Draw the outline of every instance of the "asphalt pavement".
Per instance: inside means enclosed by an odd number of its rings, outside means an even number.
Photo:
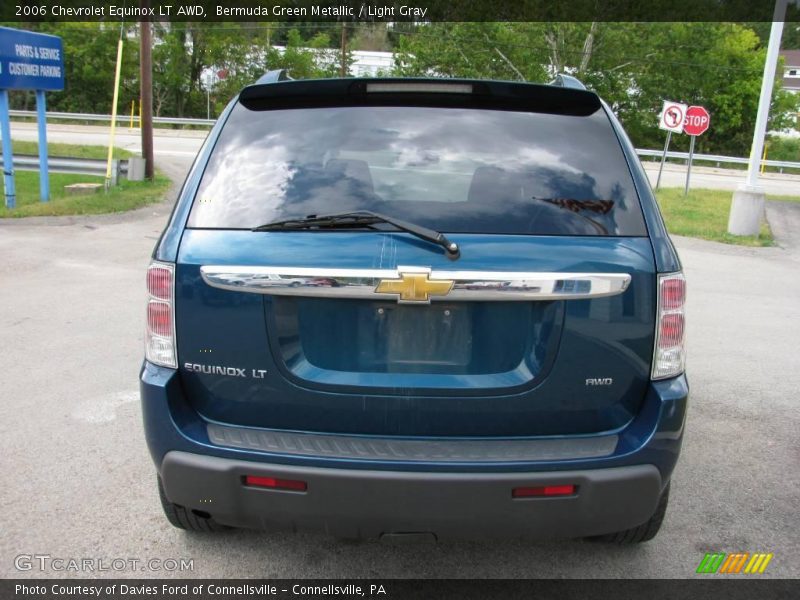
[[[169,213],[170,201],[123,215],[0,222],[0,327],[5,355],[3,385],[0,389],[0,505],[0,576],[7,577],[315,577],[356,578],[423,577],[692,578],[705,552],[770,552],[775,555],[764,577],[800,577],[800,537],[797,524],[800,481],[798,427],[800,254],[796,228],[788,227],[787,242],[773,248],[744,248],[676,237],[688,280],[688,372],[692,394],[683,454],[674,475],[670,505],[662,531],[651,543],[626,547],[575,541],[524,541],[389,545],[379,542],[343,542],[325,536],[239,531],[216,535],[191,534],[172,528],[162,516],[156,490],[154,469],[144,442],[138,398],[138,372],[143,354],[144,274],[152,249]],[[178,179],[187,170],[191,156],[161,153],[159,166]],[[53,559],[93,559],[102,572],[54,570]],[[167,559],[192,560],[192,570],[178,572]],[[148,559],[162,560],[162,569],[141,570]],[[123,571],[109,568],[115,558],[129,561]],[[797,224],[796,211],[786,221]]]

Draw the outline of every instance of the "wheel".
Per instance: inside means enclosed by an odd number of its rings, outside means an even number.
[[[662,493],[655,511],[648,521],[636,527],[613,533],[587,538],[593,541],[621,544],[625,544],[645,542],[654,538],[658,532],[664,519],[668,503],[670,486],[668,484]]]
[[[229,528],[216,522],[211,515],[202,511],[190,509],[171,502],[166,497],[161,479],[162,478],[158,477],[158,484],[159,496],[164,513],[170,524],[177,528],[189,531],[206,532],[215,532],[227,530]]]

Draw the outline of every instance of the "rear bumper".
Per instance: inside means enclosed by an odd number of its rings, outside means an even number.
[[[238,444],[208,436],[215,431],[187,402],[176,371],[145,363],[141,375],[142,408],[147,442],[170,501],[214,516],[219,522],[233,526],[324,531],[346,537],[373,537],[386,533],[431,532],[440,537],[550,536],[575,537],[607,533],[639,525],[651,516],[680,454],[689,389],[684,376],[652,383],[637,417],[621,430],[597,435],[614,443],[590,444],[592,452],[575,436],[566,436],[568,451],[529,442],[478,460],[473,452],[456,453],[449,444],[431,453],[403,447],[407,455],[390,459],[373,454],[359,454],[357,445],[328,454],[314,450],[317,438],[301,452],[299,447],[273,447],[265,440]],[[306,481],[306,493],[247,488],[241,483],[244,474]],[[578,493],[571,497],[512,499],[513,487],[570,484],[578,486]]]
[[[162,463],[161,475],[167,497],[173,502],[210,513],[220,523],[238,527],[326,532],[337,536],[374,538],[386,534],[431,532],[438,538],[470,538],[531,536],[574,537],[599,534],[626,529],[646,521],[655,510],[662,487],[660,472],[653,465],[643,465],[606,469],[533,473],[457,474],[312,468],[265,464],[170,451]],[[577,486],[576,495],[556,498],[512,498],[512,489],[521,486],[537,486],[571,484]],[[247,487],[243,482],[246,475],[305,481],[308,487],[304,493]]]

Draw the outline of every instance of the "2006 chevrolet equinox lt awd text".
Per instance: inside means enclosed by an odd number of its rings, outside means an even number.
[[[607,105],[573,78],[561,76],[551,85],[445,79],[342,79],[294,81],[274,71],[242,91],[225,109],[200,151],[157,246],[147,276],[146,359],[140,373],[143,421],[166,517],[178,528],[213,531],[227,526],[324,532],[341,537],[589,537],[618,542],[640,542],[654,537],[665,515],[671,475],[680,451],[688,396],[683,347],[685,280],[646,176],[622,127]]]

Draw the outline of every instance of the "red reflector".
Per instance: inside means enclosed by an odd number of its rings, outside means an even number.
[[[526,487],[513,488],[512,493],[512,497],[517,498],[532,497],[565,496],[574,495],[576,491],[576,485],[556,485],[554,486]]]
[[[244,483],[249,486],[298,491],[307,491],[307,485],[305,481],[279,479],[270,477],[252,476],[247,475],[244,479]]]
[[[149,301],[147,308],[147,313],[148,327],[153,334],[164,336],[171,336],[172,332],[171,321],[171,308],[169,304],[161,302]]]

